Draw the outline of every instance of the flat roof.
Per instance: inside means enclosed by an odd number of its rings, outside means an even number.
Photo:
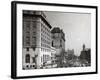
[[[27,14],[23,13],[23,16],[27,16],[34,17],[40,17],[51,30],[52,27],[49,23],[42,15],[36,14],[32,15],[34,14]]]

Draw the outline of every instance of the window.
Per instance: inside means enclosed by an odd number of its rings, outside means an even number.
[[[28,31],[30,28],[31,21],[26,21],[26,22],[25,26]]]
[[[27,51],[29,51],[29,48],[27,48]]]
[[[30,45],[30,42],[28,41],[26,41],[26,45]]]
[[[28,54],[27,53],[25,58],[26,60],[25,59],[26,63],[30,63],[30,55]]]
[[[30,41],[30,37],[28,36],[26,36],[26,41]]]
[[[35,63],[36,63],[35,57],[32,57],[32,62]]]

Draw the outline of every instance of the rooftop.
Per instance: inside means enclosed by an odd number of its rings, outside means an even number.
[[[46,16],[43,11],[33,11],[23,10],[23,15],[25,16],[36,17],[40,17],[51,30],[52,27],[48,21],[46,20]]]
[[[54,27],[51,31],[51,33],[60,33],[61,31],[59,27]]]

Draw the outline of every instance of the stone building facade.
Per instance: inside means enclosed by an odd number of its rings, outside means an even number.
[[[51,31],[52,35],[52,47],[55,47],[57,51],[58,54],[56,55],[59,55],[63,49],[64,52],[65,50],[65,35],[63,31],[63,30],[58,27],[54,27]]]
[[[63,31],[63,30],[58,27],[54,27],[51,31],[52,35],[52,47],[56,48],[56,62],[58,67],[63,67],[62,64],[63,66],[63,61],[65,49],[65,35]]]
[[[29,69],[36,68],[36,69],[44,67],[42,66],[48,63],[49,62],[50,64],[51,58],[51,52],[54,53],[52,52],[56,53],[55,52],[54,50],[51,50],[51,40],[52,42],[51,35],[51,31],[50,31],[52,27],[51,26],[47,21],[46,18],[45,14],[41,11],[32,11],[24,10],[23,13],[23,47],[22,51],[23,55],[23,61],[22,59],[23,63],[22,61],[23,65],[22,64],[24,70],[25,69]]]

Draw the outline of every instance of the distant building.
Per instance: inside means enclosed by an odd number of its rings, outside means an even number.
[[[51,40],[52,42],[51,35],[51,31],[50,31],[52,27],[51,26],[46,19],[46,15],[41,11],[32,11],[24,10],[23,13],[23,51],[22,49],[23,55],[22,54],[23,58],[23,69],[26,69],[39,68],[43,67],[43,65],[51,61],[51,52],[54,52],[52,51],[51,50]]]
[[[71,54],[74,55],[74,49],[70,50],[69,48],[67,51],[67,54]]]
[[[81,53],[79,57],[82,63],[88,63],[90,66],[91,60],[91,49],[89,48],[85,48],[85,45],[83,45],[83,51],[82,49]]]
[[[74,51],[74,49],[70,50],[68,48],[66,56],[67,58],[67,60],[71,60],[75,58]]]

